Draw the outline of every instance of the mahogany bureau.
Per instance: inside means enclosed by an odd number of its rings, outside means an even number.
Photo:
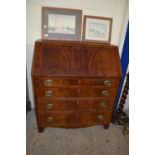
[[[33,59],[32,76],[33,80],[33,84],[35,103],[35,109],[38,127],[38,131],[41,132],[43,131],[45,127],[58,127],[75,128],[101,124],[102,124],[106,130],[109,126],[111,119],[115,100],[122,75],[119,55],[117,46],[107,45],[109,44],[86,43],[70,41],[51,41],[39,40],[35,42],[35,47]]]

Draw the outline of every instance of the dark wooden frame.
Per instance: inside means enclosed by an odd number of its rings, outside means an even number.
[[[84,15],[83,31],[83,38],[82,36],[83,40],[83,41],[88,42],[95,42],[106,43],[110,43],[111,39],[112,27],[112,23],[113,19],[108,17],[102,17],[96,16]],[[95,40],[91,39],[86,39],[86,21],[89,17],[91,19],[95,19],[108,20],[110,22],[109,27],[109,31],[108,40],[97,40],[93,39]]]
[[[42,7],[42,27],[41,25],[42,33],[42,39],[51,40],[69,40],[80,41],[81,39],[81,35],[82,19],[82,10],[72,9],[63,8],[47,7]],[[75,34],[70,34],[58,33],[54,33],[50,34],[46,32],[48,32],[48,28],[43,28],[45,27],[43,26],[48,24],[48,14],[52,14],[67,15],[71,15],[75,16],[76,20],[75,27]],[[43,35],[48,34],[48,36],[46,37]]]

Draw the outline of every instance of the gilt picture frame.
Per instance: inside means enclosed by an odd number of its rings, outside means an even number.
[[[72,9],[62,8],[46,7],[42,7],[42,34],[41,38],[47,40],[71,40],[80,41],[81,39],[81,34],[82,16],[82,10]]]
[[[112,25],[112,18],[106,17],[92,16],[86,15],[84,16],[83,33],[83,41],[90,42],[97,42],[106,43],[110,43],[111,39]]]

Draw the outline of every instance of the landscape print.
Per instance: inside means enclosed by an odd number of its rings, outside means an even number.
[[[75,29],[76,17],[71,15],[66,15],[52,14],[48,14],[48,33],[54,33],[69,34],[75,34]]]
[[[94,37],[101,38],[105,37],[106,33],[106,24],[104,23],[90,22],[89,21],[89,25],[88,28],[89,26],[88,33],[89,38],[90,37]]]

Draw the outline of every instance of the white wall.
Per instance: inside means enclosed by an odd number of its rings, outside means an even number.
[[[27,18],[26,27],[26,33],[27,37],[26,39],[27,43],[26,48],[27,46],[27,64],[28,82],[30,99],[32,104],[32,107],[34,107],[33,95],[32,95],[31,72],[32,60],[35,40],[40,39],[41,37],[41,7],[43,6],[58,7],[68,8],[79,9],[83,10],[83,15],[91,15],[108,17],[112,17],[113,19],[112,35],[111,39],[111,43],[119,46],[119,50],[120,56],[122,52],[122,48],[128,20],[128,0],[27,0],[27,7],[26,20]]]

